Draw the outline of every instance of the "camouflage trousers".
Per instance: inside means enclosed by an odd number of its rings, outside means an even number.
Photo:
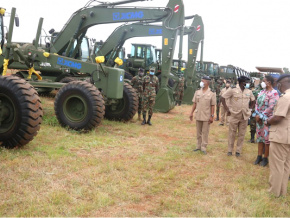
[[[250,130],[254,132],[256,132],[256,118],[251,116],[250,119]]]
[[[147,114],[146,113],[148,109],[148,115],[151,115],[152,117],[153,113],[153,108],[155,104],[155,96],[143,96],[143,103],[142,108],[143,114]]]
[[[179,102],[179,101],[182,102],[184,93],[184,90],[178,90],[176,93],[176,101]]]
[[[219,98],[216,98],[216,114],[218,119],[219,117],[220,108],[219,105],[220,101]]]
[[[138,96],[138,114],[141,114],[143,108],[142,107],[143,103],[143,99],[142,96]]]

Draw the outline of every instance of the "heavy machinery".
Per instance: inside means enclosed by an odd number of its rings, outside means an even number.
[[[97,55],[103,55],[108,57],[106,64],[109,66],[114,64],[113,60],[117,57],[125,42],[127,40],[134,37],[141,37],[160,36],[164,35],[163,27],[159,25],[155,25],[146,23],[134,23],[132,24],[126,24],[116,28],[108,38],[98,49]],[[180,60],[171,61],[172,63],[162,60],[162,49],[156,49],[152,44],[143,44],[133,43],[131,54],[126,61],[125,70],[127,74],[127,78],[131,78],[137,73],[139,66],[149,71],[149,67],[156,67],[156,76],[161,78],[164,66],[170,66],[171,72],[175,72],[182,67],[187,67],[185,66],[179,66]],[[192,80],[195,66],[196,57],[200,41],[204,39],[204,32],[203,23],[201,17],[197,15],[190,17],[186,17],[189,19],[195,17],[190,27],[184,27],[184,35],[188,35],[188,54],[189,66],[185,73],[186,77]],[[187,85],[188,89],[185,99],[192,98],[186,102],[192,103],[191,102],[193,95],[192,82],[188,82]],[[179,80],[172,74],[167,77],[170,79],[168,85],[174,89],[173,85],[174,81],[172,79]],[[158,57],[157,61],[156,53]]]
[[[7,46],[7,51],[10,55],[8,64],[4,67],[29,70],[29,80],[32,72],[38,77],[30,81],[33,86],[39,88],[61,88],[58,93],[55,100],[55,110],[57,118],[62,125],[70,127],[74,129],[90,129],[99,124],[104,114],[104,108],[103,95],[105,101],[106,109],[105,116],[110,119],[123,120],[128,120],[132,118],[136,112],[137,104],[137,100],[135,92],[129,84],[124,84],[124,71],[118,68],[105,66],[99,61],[97,63],[90,63],[79,60],[80,44],[88,28],[97,24],[134,21],[151,20],[155,21],[159,20],[163,22],[163,26],[168,29],[167,37],[163,39],[166,49],[163,51],[166,56],[171,53],[175,43],[174,33],[178,31],[179,27],[183,25],[184,13],[184,8],[182,0],[175,1],[170,0],[166,8],[132,8],[116,7],[116,5],[127,3],[133,1],[125,1],[114,3],[105,3],[95,6],[86,6],[74,13],[64,27],[51,42],[46,44],[46,49],[40,48],[38,42],[40,37],[42,18],[40,22],[35,40],[32,44],[25,44],[21,46],[14,44]],[[59,76],[80,77],[89,77],[96,90],[91,91],[93,88],[84,82],[79,81],[75,81],[65,87],[63,83],[53,83],[49,81],[41,81],[42,77],[37,74],[36,70],[40,71],[42,76],[54,74],[55,77]],[[169,91],[165,88],[160,90],[164,99],[164,103],[167,111],[172,108],[173,102],[171,101]],[[4,63],[3,57],[0,62]],[[73,47],[75,42],[77,42],[75,47]],[[92,105],[99,109],[93,108]]]
[[[34,88],[24,80],[14,76],[10,76],[6,77],[0,76],[0,146],[8,148],[13,148],[23,146],[32,140],[36,136],[42,121],[43,112],[40,99]],[[0,47],[0,57],[9,55],[4,51],[2,54],[4,43],[4,26],[3,17],[5,13],[5,9],[0,7],[0,38],[1,42]],[[14,20],[16,12],[16,8],[13,8],[11,13],[9,30],[7,43],[10,44],[11,40],[12,31],[14,24]],[[18,26],[18,20],[16,17],[16,26]]]

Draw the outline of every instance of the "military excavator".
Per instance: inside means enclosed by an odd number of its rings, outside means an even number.
[[[102,57],[95,59],[93,63],[85,62],[79,59],[79,46],[88,28],[98,24],[150,20],[155,21],[160,20],[168,33],[162,38],[165,45],[164,55],[169,57],[170,62],[170,56],[175,44],[175,37],[179,28],[183,26],[184,22],[184,6],[182,0],[170,0],[165,8],[160,7],[156,8],[149,7],[145,8],[132,7],[128,8],[120,7],[115,6],[133,1],[123,1],[115,3],[105,3],[95,6],[86,6],[74,13],[64,27],[51,42],[46,44],[46,48],[42,47],[38,44],[42,27],[43,20],[41,17],[35,40],[30,44],[26,44],[22,45],[14,43],[7,43],[6,48],[6,57],[0,57],[0,62],[2,66],[3,75],[6,75],[6,68],[24,70],[28,70],[28,80],[35,88],[60,88],[55,99],[55,112],[57,118],[62,125],[78,130],[82,129],[89,130],[93,128],[99,124],[104,116],[109,119],[129,121],[136,114],[137,104],[136,93],[130,85],[124,82],[124,70],[114,67],[104,66]],[[82,78],[90,77],[91,84],[81,81],[76,81],[66,84],[42,80],[46,75],[53,74],[56,76],[66,76]],[[168,110],[172,109],[174,104],[171,99],[170,91],[165,88],[159,90],[163,97]],[[169,72],[169,69],[165,69],[164,72]],[[121,64],[120,60],[115,62]],[[75,47],[72,46],[77,42]],[[41,72],[40,76],[37,71]],[[33,79],[32,74],[35,74]]]
[[[127,40],[134,37],[139,37],[162,36],[164,32],[162,26],[149,23],[135,23],[131,24],[126,24],[116,28],[106,41],[99,46],[97,51],[96,56],[101,55],[106,56],[106,65],[111,66],[115,63],[113,60],[117,57],[125,42]],[[131,54],[126,61],[125,72],[129,75],[127,78],[134,76],[140,66],[141,67],[149,71],[149,67],[155,67],[157,71],[156,75],[161,79],[163,68],[170,66],[172,71],[172,62],[165,61],[161,61],[162,53],[162,49],[158,49],[160,60],[157,62],[156,55],[156,51],[155,46],[148,44],[143,44],[133,43]],[[204,40],[204,28],[202,20],[198,14],[190,17],[185,17],[188,19],[195,17],[190,27],[184,27],[184,35],[188,35],[188,67],[185,71],[186,78],[193,81],[197,53],[200,42]],[[185,91],[185,96],[184,103],[189,103],[190,105],[195,89],[191,86],[196,83],[187,81],[187,91]],[[183,67],[179,65],[180,60],[176,60],[177,65],[175,71]],[[169,79],[179,79],[172,75],[167,75]],[[162,111],[162,108],[158,108],[158,104],[156,110]],[[156,102],[158,103],[158,97],[157,94]],[[174,87],[169,82],[169,86]]]
[[[32,140],[36,136],[42,121],[43,112],[41,102],[37,92],[29,83],[24,80],[14,76],[8,76],[6,77],[0,76],[0,146],[8,148],[12,148],[24,146]],[[0,56],[7,55],[7,53],[3,52],[4,48],[4,22],[3,18],[5,14],[5,9],[0,7],[0,38],[1,42],[0,47]],[[9,30],[12,30],[14,26],[14,18],[17,27],[19,25],[18,17],[15,17],[16,13],[16,9],[14,8],[11,13]],[[12,31],[9,31],[8,36],[8,43],[10,43]]]

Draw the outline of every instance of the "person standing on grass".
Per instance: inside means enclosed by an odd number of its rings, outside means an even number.
[[[226,112],[224,108],[223,103],[222,105],[220,100],[219,102],[220,110],[221,111],[220,120],[221,121],[219,125],[220,126],[224,126],[225,121],[228,126],[228,121]],[[220,93],[220,98],[228,89],[232,88],[229,86],[231,85],[231,81],[229,80],[226,81],[226,86],[222,89]]]
[[[268,126],[263,123],[267,120],[267,119],[273,115],[274,106],[275,106],[279,98],[279,96],[278,92],[274,89],[273,88],[274,81],[273,77],[269,76],[265,76],[262,83],[261,82],[261,87],[264,89],[259,92],[257,99],[254,113],[252,115],[256,120],[256,130],[258,146],[258,155],[256,160],[254,163],[255,165],[259,164],[264,167],[268,164],[269,148],[270,143],[269,140],[269,130]],[[263,152],[265,149],[264,158],[262,158]]]
[[[143,123],[142,121],[141,125],[149,124],[147,125],[152,125],[151,120],[151,118],[153,114],[153,108],[155,104],[155,102],[156,94],[159,88],[159,82],[158,77],[155,76],[155,68],[150,68],[149,75],[146,75],[143,79],[143,110],[142,108],[143,114]],[[146,122],[146,115],[148,109],[148,119]]]
[[[229,116],[229,126],[228,147],[228,151],[227,155],[232,156],[233,149],[237,131],[238,131],[238,136],[236,153],[236,157],[239,157],[242,151],[243,144],[246,131],[248,122],[248,119],[251,115],[251,108],[253,108],[255,102],[255,98],[251,90],[249,90],[250,86],[250,79],[245,76],[238,77],[239,87],[229,89],[222,95],[221,100],[223,105]],[[226,103],[227,98],[229,102],[229,108]],[[250,104],[250,109],[249,107]]]
[[[270,144],[269,161],[270,174],[269,179],[270,187],[269,191],[277,197],[281,196],[286,195],[287,191],[288,182],[290,171],[290,74],[283,74],[277,81],[277,86],[280,92],[282,93],[274,109],[274,115],[263,123],[266,125],[270,125],[269,132],[270,132],[269,137]]]
[[[210,77],[204,76],[201,81],[200,84],[201,89],[196,91],[193,98],[193,106],[189,117],[192,122],[193,118],[193,113],[195,112],[196,125],[197,137],[197,143],[196,148],[194,151],[196,152],[201,150],[205,155],[207,154],[206,149],[208,143],[208,139],[210,124],[213,123],[214,114],[216,102],[216,93],[212,92],[209,86],[211,80]]]
[[[143,87],[143,83],[144,69],[140,68],[139,67],[138,73],[139,74],[132,78],[131,83],[133,87],[136,90],[138,98],[138,120],[141,120],[142,103]]]

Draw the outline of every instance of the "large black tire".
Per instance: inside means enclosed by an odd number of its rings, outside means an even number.
[[[7,148],[12,148],[24,146],[32,140],[34,136],[36,136],[42,122],[43,112],[41,102],[38,94],[32,86],[23,79],[15,76],[4,77],[0,76],[0,145]]]
[[[173,88],[174,84],[174,80],[170,78],[168,80],[168,86],[172,88]],[[159,81],[159,85],[161,85],[161,74],[160,74],[157,76]]]
[[[57,94],[55,100],[54,107],[56,116],[60,124],[65,127],[68,127],[75,130],[84,130],[88,131],[94,128],[100,124],[104,116],[105,109],[103,97],[97,88],[93,85],[87,82],[83,81],[72,81],[61,88]]]
[[[105,117],[106,118],[110,120],[124,121],[128,121],[132,119],[136,113],[138,109],[138,99],[137,94],[135,90],[132,86],[127,83],[124,83],[123,95],[123,99],[120,99],[118,105],[112,105],[106,106]]]
[[[59,82],[62,83],[67,83],[77,80],[75,78],[71,77],[66,77],[62,78]]]

